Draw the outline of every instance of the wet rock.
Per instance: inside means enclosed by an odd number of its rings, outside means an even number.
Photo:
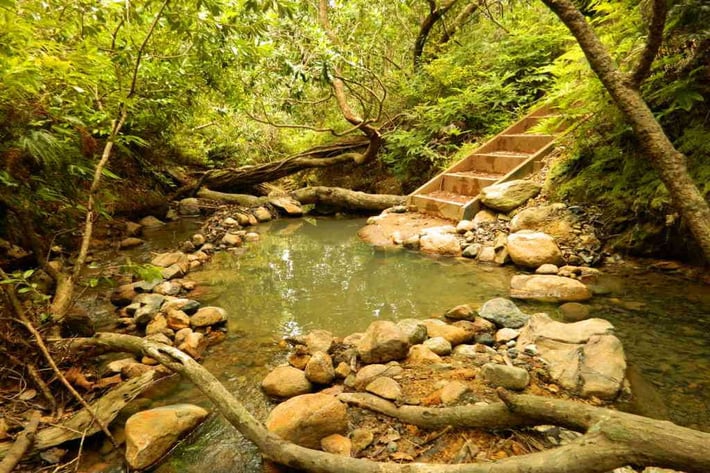
[[[588,306],[579,303],[573,302],[570,302],[563,304],[559,307],[562,317],[565,322],[576,322],[584,320],[589,318],[590,314],[590,310]]]
[[[377,363],[403,359],[407,354],[409,346],[409,342],[407,338],[400,328],[394,323],[389,321],[376,321],[371,323],[362,339],[356,346],[360,358],[366,363]]]
[[[521,311],[511,300],[503,298],[495,298],[486,302],[479,311],[479,315],[483,318],[492,322],[501,327],[512,328],[521,328],[527,321],[529,316]]]
[[[222,323],[227,321],[227,314],[225,310],[219,307],[208,307],[199,308],[195,314],[190,317],[190,323],[193,328],[205,327]]]
[[[362,389],[372,381],[378,377],[383,375],[388,369],[387,365],[381,364],[372,364],[363,367],[356,373],[354,382],[354,386],[358,389]]]
[[[176,332],[174,340],[176,346],[177,346],[181,345],[186,339],[189,334],[193,333],[192,329],[188,328],[182,328],[184,329],[180,329]]]
[[[495,387],[502,387],[507,389],[520,390],[524,389],[528,384],[530,380],[529,374],[525,369],[521,368],[495,364],[491,363],[486,363],[482,368],[480,374],[481,378],[487,383]]]
[[[414,365],[434,363],[441,363],[442,359],[435,353],[429,348],[423,345],[420,344],[412,346],[409,350],[408,355],[406,361],[407,364]]]
[[[199,202],[197,198],[186,198],[179,201],[178,206],[178,214],[182,216],[195,216],[200,215],[200,207]]]
[[[188,258],[186,254],[182,252],[169,252],[156,255],[151,262],[152,265],[164,268],[166,268],[175,264],[186,265],[190,264]]]
[[[147,216],[140,219],[138,223],[143,227],[148,228],[156,227],[160,226],[165,225],[165,223],[153,216]]]
[[[242,237],[238,234],[227,232],[221,240],[221,243],[228,246],[237,247],[241,246],[243,243]]]
[[[482,247],[480,244],[474,243],[469,245],[468,245],[463,249],[462,254],[463,257],[474,259],[478,256],[480,252]]]
[[[615,399],[622,387],[626,370],[625,356],[621,342],[614,335],[593,335],[582,349],[582,355],[580,369],[580,375],[582,382],[580,394],[585,397],[597,397],[601,399],[610,400]]]
[[[125,306],[131,303],[138,294],[135,284],[123,284],[114,289],[111,294],[111,303],[119,307]]]
[[[133,319],[135,324],[142,326],[148,324],[159,312],[159,306],[151,305],[145,305],[136,310]]]
[[[476,226],[473,221],[467,220],[462,220],[457,223],[456,229],[457,233],[461,234],[465,234],[465,233],[473,230],[477,227]]]
[[[540,186],[532,181],[524,180],[513,180],[504,183],[488,186],[481,190],[480,198],[482,203],[489,208],[502,212],[507,213],[519,207],[531,198],[536,196],[540,191]]]
[[[428,335],[432,338],[437,337],[442,337],[448,341],[454,346],[465,343],[473,337],[465,330],[459,327],[452,325],[450,325],[440,320],[434,319],[427,319],[421,322],[426,326]]]
[[[201,359],[202,355],[207,347],[208,341],[204,335],[204,334],[197,332],[186,333],[183,341],[178,345],[178,349],[186,353],[196,360]]]
[[[400,398],[402,394],[402,388],[396,381],[388,377],[378,377],[366,386],[366,391],[389,400],[396,400]]]
[[[197,234],[192,235],[191,240],[192,244],[197,248],[201,247],[202,245],[206,243],[206,238],[203,234],[199,233],[195,233]]]
[[[186,328],[190,327],[190,317],[184,312],[180,310],[174,309],[168,309],[166,317],[167,327],[173,330],[177,331]]]
[[[253,232],[249,232],[244,236],[244,240],[247,242],[256,242],[260,240],[260,236],[259,233]]]
[[[474,341],[478,344],[482,344],[483,345],[490,346],[494,345],[494,336],[489,333],[482,333],[475,335]]]
[[[472,221],[474,229],[482,228],[482,226],[492,224],[497,222],[497,215],[493,212],[487,209],[483,209],[477,212]]]
[[[434,337],[427,340],[422,345],[427,348],[437,355],[444,356],[451,354],[452,350],[451,342],[442,337]]]
[[[322,351],[316,351],[313,354],[307,364],[305,370],[305,375],[310,382],[320,384],[330,384],[335,377],[335,371],[333,365],[332,358],[326,353]]]
[[[294,397],[278,405],[269,415],[266,422],[268,430],[286,440],[308,448],[318,448],[321,444],[321,439],[333,434],[344,434],[348,428],[347,410],[344,404],[332,396],[321,394],[306,394]]]
[[[265,222],[269,221],[273,218],[271,214],[267,208],[263,207],[259,207],[255,209],[254,208],[253,213],[254,217],[260,222]]]
[[[511,280],[511,297],[519,299],[536,300],[544,302],[562,302],[569,301],[576,302],[590,299],[592,295],[589,289],[582,283],[573,279],[558,276],[548,275],[515,275]]]
[[[458,239],[455,234],[440,232],[430,232],[420,236],[420,249],[423,253],[456,256],[461,256],[461,247]]]
[[[329,352],[333,344],[334,338],[331,332],[324,330],[317,329],[310,332],[304,337],[304,341],[310,353],[322,352],[327,353]]]
[[[119,248],[122,249],[127,249],[136,247],[141,245],[144,244],[144,240],[134,237],[128,237],[124,239],[119,243]]]
[[[449,310],[445,313],[445,317],[450,319],[461,320],[472,320],[476,317],[476,312],[472,309],[470,305],[464,304],[455,307]]]
[[[190,315],[194,314],[200,307],[200,303],[194,300],[185,298],[166,298],[161,307],[161,310],[167,313],[173,310],[182,310],[185,314]]]
[[[361,332],[357,332],[352,334],[351,334],[343,338],[343,344],[349,346],[356,346],[363,338],[365,334]]]
[[[442,404],[447,405],[455,404],[457,402],[467,393],[470,391],[467,385],[460,381],[451,381],[444,386],[441,391],[440,396]]]
[[[125,428],[126,444],[126,460],[130,467],[138,470],[145,469],[164,455],[183,436],[192,430],[207,417],[208,411],[200,407],[187,404],[176,404],[143,411],[133,415],[126,422]]]
[[[181,291],[182,287],[179,283],[171,281],[164,281],[156,286],[154,289],[154,292],[161,295],[170,296],[174,296],[178,295]]]
[[[506,343],[519,337],[520,331],[510,328],[502,328],[496,332],[495,339],[496,343]]]
[[[566,265],[560,268],[558,274],[560,276],[576,279],[587,284],[592,284],[597,282],[601,272],[594,268]]]
[[[544,264],[552,264],[557,265],[562,262],[562,253],[553,238],[545,233],[524,230],[517,233],[513,233],[508,236],[507,243],[507,247],[513,262],[517,265],[530,268],[537,268]]]
[[[290,216],[298,216],[303,215],[304,211],[300,203],[296,200],[286,195],[269,195],[269,203],[276,208],[281,210]]]
[[[495,261],[496,253],[494,247],[490,246],[483,246],[478,253],[478,261],[482,262],[491,263]]]
[[[169,280],[182,277],[186,274],[186,266],[179,264],[173,264],[168,267],[163,269],[161,273],[163,279]]]
[[[312,392],[312,384],[307,378],[304,372],[296,368],[289,366],[280,366],[271,371],[263,380],[261,386],[265,393],[270,396],[281,398],[289,398]]]
[[[150,335],[154,334],[161,333],[168,328],[166,319],[163,315],[159,313],[147,324],[145,331],[146,335]]]
[[[427,337],[427,330],[425,325],[421,323],[421,320],[415,319],[403,319],[397,322],[397,325],[403,333],[411,345],[421,344]]]
[[[536,274],[551,275],[555,275],[558,273],[559,269],[555,264],[542,264],[537,268],[535,272]]]
[[[321,439],[321,447],[323,451],[334,454],[348,457],[351,455],[352,445],[351,440],[344,436],[339,434],[333,434]]]
[[[415,250],[419,250],[420,246],[420,236],[418,235],[413,235],[404,239],[402,242],[403,247],[408,249]]]
[[[141,235],[143,226],[140,224],[130,221],[126,221],[124,225],[126,235],[130,237],[136,237],[140,235]]]
[[[304,371],[311,357],[306,348],[300,345],[299,345],[288,355],[287,360],[290,365],[296,368]]]

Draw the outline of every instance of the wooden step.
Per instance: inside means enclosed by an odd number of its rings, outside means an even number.
[[[465,196],[473,197],[479,194],[482,189],[494,183],[502,177],[502,173],[493,175],[490,174],[471,172],[453,173],[448,173],[443,175],[441,186],[442,191]]]
[[[493,152],[491,153],[481,154],[477,153],[472,156],[467,162],[468,172],[479,172],[504,175],[513,170],[531,156],[530,154],[499,152]]]
[[[434,214],[446,218],[454,220],[460,220],[464,206],[464,202],[456,202],[445,199],[450,197],[450,195],[441,191],[436,191],[429,194],[413,195],[410,198],[411,205],[415,205],[419,212]],[[470,197],[465,198],[470,199]]]
[[[553,142],[555,136],[547,134],[505,134],[498,136],[476,151],[479,154],[485,154],[496,151],[504,151],[518,153],[525,153],[534,154],[549,144]]]

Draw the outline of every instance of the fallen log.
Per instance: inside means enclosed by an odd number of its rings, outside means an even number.
[[[526,395],[514,395],[499,389],[499,396],[510,413],[508,421],[518,427],[522,419],[532,423],[561,425],[585,432],[579,439],[559,448],[483,463],[449,465],[416,463],[404,464],[381,463],[331,454],[298,446],[282,439],[269,432],[213,375],[186,354],[175,348],[132,336],[108,333],[100,333],[89,339],[77,339],[71,343],[75,349],[84,346],[96,346],[148,356],[189,379],[211,400],[226,419],[249,440],[255,444],[266,458],[283,465],[311,472],[366,473],[513,473],[523,471],[529,473],[602,473],[627,465],[657,466],[697,473],[710,471],[710,453],[706,450],[710,442],[710,434],[681,427],[666,421],[659,421],[576,402]],[[425,409],[420,411],[421,422],[427,423],[436,416],[449,416],[446,422],[458,427],[459,419],[446,410]],[[417,421],[416,410],[410,412],[407,422]],[[393,405],[387,407],[388,413],[396,413],[400,408]],[[369,403],[374,407],[383,405],[380,399]],[[363,405],[369,401],[364,397],[354,398]],[[477,406],[469,406],[475,413]],[[506,422],[498,422],[498,428]]]
[[[159,376],[154,369],[137,377],[129,380],[110,391],[104,396],[90,404],[90,410],[84,408],[76,412],[68,419],[58,424],[43,429],[37,432],[31,451],[43,450],[73,440],[99,432],[101,428],[94,419],[98,419],[102,424],[107,425],[113,420],[123,407],[144,391]],[[12,442],[2,442],[0,446],[0,458],[4,458],[8,453],[12,445]]]
[[[340,209],[352,211],[381,211],[392,206],[405,204],[406,196],[383,194],[372,194],[336,187],[315,186],[302,188],[286,194],[302,204],[321,204]],[[261,197],[245,194],[234,194],[215,191],[202,187],[197,193],[197,197],[222,202],[235,204],[250,207],[265,205],[270,202],[271,197]]]

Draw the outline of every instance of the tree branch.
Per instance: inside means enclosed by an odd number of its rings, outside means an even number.
[[[637,89],[650,74],[652,64],[661,46],[663,39],[663,34],[668,11],[667,0],[652,0],[652,6],[651,17],[649,22],[647,39],[645,45],[635,69],[629,79],[630,85]]]

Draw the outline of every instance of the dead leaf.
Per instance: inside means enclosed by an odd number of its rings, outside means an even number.
[[[26,389],[18,396],[19,400],[25,401],[29,401],[37,396],[37,391],[33,389]]]
[[[85,390],[91,390],[93,386],[93,383],[89,381],[83,373],[81,373],[80,369],[76,367],[72,367],[64,374],[67,380],[71,383]]]
[[[390,459],[393,461],[400,462],[413,462],[414,458],[410,455],[402,452],[396,452],[390,455]]]
[[[111,386],[119,384],[123,381],[120,374],[109,377],[101,378],[98,382],[93,384],[93,389],[100,389]]]

